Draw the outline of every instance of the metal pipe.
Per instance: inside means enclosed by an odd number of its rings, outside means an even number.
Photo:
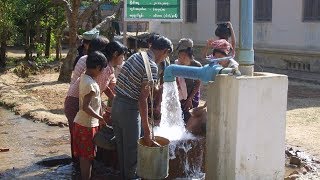
[[[221,74],[230,74],[239,76],[241,74],[239,70],[234,68],[223,68],[222,66],[218,65],[213,65],[213,63],[208,64],[202,67],[187,66],[181,65],[171,65],[166,68],[164,74],[164,82],[171,82],[175,81],[176,77],[181,77],[191,79],[200,80],[205,83],[216,80],[215,79],[216,75]]]
[[[240,9],[239,7],[240,13],[239,17],[240,22],[239,43],[239,48],[238,59],[240,66],[243,65],[252,65],[254,64],[254,60],[253,39],[253,0],[241,0],[240,3]]]

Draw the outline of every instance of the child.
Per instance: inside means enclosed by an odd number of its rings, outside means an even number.
[[[212,55],[210,55],[214,58],[219,58],[230,57],[231,49],[231,44],[225,40],[223,39],[219,39],[221,40],[217,40],[213,41],[211,45],[213,49]],[[227,59],[220,61],[216,62],[219,63],[222,67],[227,68],[238,68],[239,64],[232,58],[228,59]]]
[[[235,47],[236,43],[234,31],[232,26],[231,22],[226,22],[228,23],[221,23],[216,26],[218,26],[215,31],[215,35],[217,36],[219,40],[222,39],[228,41],[230,37],[231,39],[231,54],[230,54],[234,59],[235,55]],[[202,58],[204,59],[213,57],[211,55],[207,56],[208,50],[212,45],[213,41],[215,41],[216,40],[212,38],[212,39],[207,40],[207,43],[205,48],[203,49],[202,54]]]
[[[74,153],[75,156],[80,158],[80,165],[81,175],[82,179],[89,180],[91,177],[92,161],[95,156],[95,146],[92,141],[94,136],[98,130],[99,123],[104,123],[103,118],[101,115],[101,105],[100,90],[99,86],[95,80],[96,77],[100,74],[107,64],[106,58],[100,51],[96,51],[89,54],[87,58],[86,65],[87,69],[84,75],[83,73],[80,78],[79,91],[79,110],[74,120],[73,137],[74,137],[73,141]]]
[[[185,123],[187,123],[191,115],[190,116],[189,110],[193,108],[198,107],[200,98],[200,87],[201,83],[200,80],[187,79],[179,77],[177,78],[181,107],[182,107],[183,115]],[[180,65],[191,66],[200,67],[202,66],[200,62],[199,62],[194,59],[193,50],[193,41],[190,39],[184,38],[179,41],[179,42],[176,49],[178,53],[178,58],[175,62],[175,63]]]

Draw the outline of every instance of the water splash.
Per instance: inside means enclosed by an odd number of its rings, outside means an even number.
[[[193,147],[192,141],[197,141],[198,138],[186,130],[182,115],[181,104],[180,105],[178,90],[176,82],[165,82],[163,85],[163,91],[161,107],[161,119],[160,126],[154,129],[155,135],[158,136],[164,137],[170,140],[169,149],[169,158],[172,160],[177,158],[175,157],[179,157],[179,161],[184,165],[184,173],[188,178],[193,177],[200,177],[204,175],[201,171],[202,157],[198,157],[196,164],[191,165],[188,159],[188,153]],[[181,149],[187,156],[176,154],[180,152]],[[186,158],[181,159],[185,156]]]
[[[176,82],[165,82],[163,85],[163,93],[161,105],[161,119],[160,126],[159,128],[155,128],[155,135],[164,137],[170,140],[171,141],[183,139],[187,133],[185,128],[184,123],[182,116],[182,112],[180,103],[179,98],[178,90]]]

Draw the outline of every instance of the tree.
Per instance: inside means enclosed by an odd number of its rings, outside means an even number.
[[[65,9],[66,13],[66,18],[68,23],[69,39],[69,51],[66,58],[63,61],[63,63],[60,70],[60,74],[58,80],[64,82],[70,82],[71,78],[73,63],[74,59],[76,58],[77,50],[77,31],[79,26],[83,24],[83,22],[87,21],[88,19],[95,10],[98,7],[102,4],[106,2],[113,2],[117,3],[117,5],[114,10],[114,12],[118,12],[120,8],[120,0],[104,1],[96,0],[92,2],[93,1],[87,1],[90,2],[90,6],[86,8],[82,14],[79,14],[80,5],[82,1],[80,0],[52,0],[52,2],[58,4],[62,5]],[[95,28],[100,29],[103,25],[107,23],[115,17],[114,15],[106,17],[102,22],[95,26]]]
[[[3,0],[1,1],[0,2],[0,48],[0,68],[5,68],[6,66],[6,54],[7,42],[8,40],[15,28],[14,20],[15,10],[15,3],[9,0]]]

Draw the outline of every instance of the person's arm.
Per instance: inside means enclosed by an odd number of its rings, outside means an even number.
[[[195,94],[199,91],[201,83],[201,82],[200,80],[196,80],[196,83],[192,91],[188,97],[185,103],[185,109],[187,110],[191,108],[192,108],[192,101],[194,98]]]
[[[90,116],[96,118],[100,121],[104,121],[102,116],[101,115],[96,113],[92,108],[90,105],[91,100],[94,95],[95,97],[95,93],[94,91],[90,91],[90,93],[84,96],[83,103],[83,108],[82,106],[83,111],[87,113]]]
[[[105,95],[112,101],[115,96],[115,93],[113,89],[114,89],[114,85],[108,84],[110,85],[106,87],[104,91]]]
[[[154,89],[154,94],[155,98],[154,96],[155,108],[155,112],[158,116],[159,115],[162,113],[160,112],[161,110],[162,94],[163,90],[163,86],[162,83],[159,87],[155,88]]]
[[[142,83],[141,90],[138,102],[139,110],[141,118],[141,121],[142,127],[144,131],[144,140],[147,145],[150,146],[152,145],[151,133],[150,128],[151,130],[148,120],[148,105],[147,101],[149,94],[150,86],[149,88],[148,82],[145,81]]]
[[[87,56],[82,56],[78,61],[74,68],[74,69],[71,80],[71,84],[73,84],[81,75],[81,74],[85,72],[86,68],[86,62]]]
[[[208,51],[210,48],[212,41],[215,41],[213,39],[209,39],[209,41],[208,39],[206,45],[202,50],[202,57],[201,55],[202,60],[206,59],[208,54]]]
[[[236,41],[236,39],[233,27],[231,22],[229,22],[227,23],[229,28],[230,28],[231,34],[231,41],[233,57],[235,56]]]

